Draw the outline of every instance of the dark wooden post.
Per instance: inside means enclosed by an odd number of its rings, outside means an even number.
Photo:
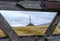
[[[59,17],[60,19],[60,12],[58,12],[58,13],[55,17],[50,25],[45,33],[45,35],[52,35],[59,22],[60,21]]]
[[[21,41],[20,37],[17,35],[8,23],[2,15],[0,13],[0,27],[6,35],[7,35],[10,40],[11,41]]]

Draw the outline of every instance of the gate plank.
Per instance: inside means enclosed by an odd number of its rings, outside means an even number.
[[[11,41],[21,41],[20,37],[18,36],[17,35],[8,23],[2,15],[0,13],[0,27],[6,35],[7,35],[10,40]]]
[[[60,18],[59,20],[60,16],[59,11],[58,13],[55,17],[52,22],[48,28],[45,33],[45,35],[52,35],[58,24],[60,20]]]

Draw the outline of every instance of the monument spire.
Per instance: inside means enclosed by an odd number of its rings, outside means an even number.
[[[31,23],[31,16],[29,16],[29,23]]]
[[[31,16],[29,16],[29,24],[26,26],[34,26],[31,21]]]

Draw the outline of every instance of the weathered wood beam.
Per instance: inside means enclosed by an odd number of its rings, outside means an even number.
[[[58,24],[60,20],[60,12],[58,12],[58,13],[55,17],[52,22],[48,28],[45,33],[45,35],[52,35]]]
[[[11,41],[21,41],[20,37],[18,36],[8,23],[2,15],[0,13],[0,27],[3,31],[8,37],[10,40]]]
[[[25,9],[41,9],[40,3],[41,5],[41,1],[21,1],[16,4],[20,7],[23,7]]]
[[[8,2],[6,1],[0,1],[0,10],[23,10],[23,8],[17,6],[16,3],[18,2],[11,1],[13,2],[9,1]]]

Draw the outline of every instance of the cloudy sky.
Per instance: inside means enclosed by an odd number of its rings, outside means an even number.
[[[47,23],[50,23],[53,19],[57,13],[58,12],[43,12],[31,11],[12,11],[4,10],[0,10],[0,12],[5,18],[11,26],[27,26],[25,25],[29,24],[29,15],[31,18],[31,22],[35,25],[39,25]]]

